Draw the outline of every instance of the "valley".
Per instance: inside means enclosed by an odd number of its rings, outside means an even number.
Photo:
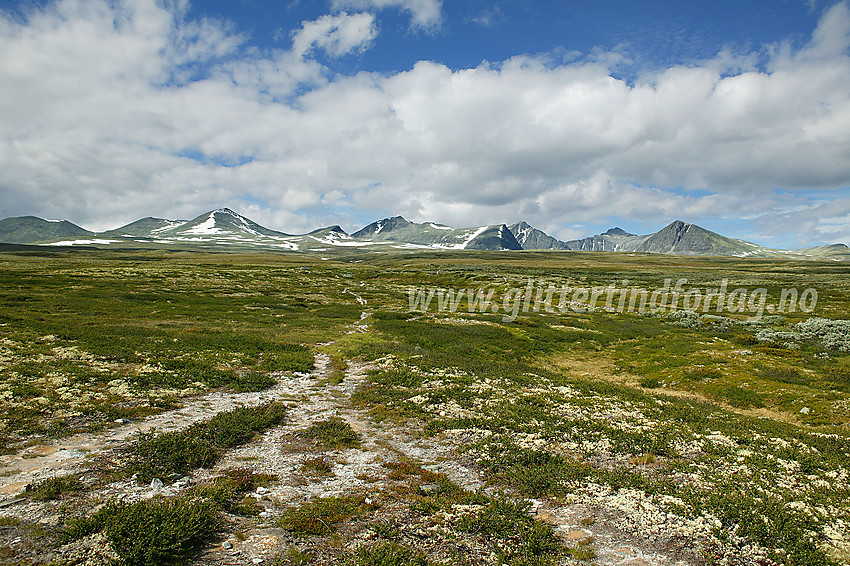
[[[6,410],[0,430],[0,563],[5,564],[391,564],[601,564],[621,566],[692,564],[841,564],[850,561],[850,330],[846,263],[833,262],[561,251],[518,251],[341,249],[332,254],[252,253],[25,246],[0,252],[0,389]],[[689,281],[683,290],[712,287],[724,278],[737,288],[765,288],[772,301],[783,288],[818,289],[817,308],[752,318],[742,313],[618,312],[606,310],[604,294],[581,311],[520,310],[514,320],[461,302],[453,312],[409,310],[410,289],[522,289],[527,281],[557,285],[566,280],[600,290],[623,280],[651,289],[679,276]]]

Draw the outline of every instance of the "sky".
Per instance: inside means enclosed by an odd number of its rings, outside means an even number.
[[[566,240],[598,233],[616,225],[635,233],[651,233],[677,218],[771,247],[791,248],[850,241],[850,5],[847,0],[683,0],[678,2],[609,0],[215,0],[191,3],[185,0],[1,0],[0,5],[0,218],[27,215],[68,220],[92,230],[108,230],[146,216],[186,220],[214,208],[229,207],[268,227],[294,234],[337,223],[350,232],[383,217],[396,215],[462,227],[524,221]]]

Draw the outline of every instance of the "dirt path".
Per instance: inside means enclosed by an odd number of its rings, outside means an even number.
[[[167,431],[183,429],[194,423],[239,406],[254,406],[273,401],[285,401],[299,399],[304,391],[315,385],[317,378],[326,375],[330,359],[327,355],[320,353],[316,355],[314,371],[310,374],[280,375],[276,386],[260,392],[234,393],[219,391],[185,401],[181,408],[157,414],[146,419],[96,433],[85,433],[26,448],[16,453],[0,456],[0,505],[19,494],[26,485],[46,478],[76,473],[84,469],[87,458],[126,444],[129,438],[139,432],[147,432],[154,428],[160,431]]]
[[[413,427],[402,428],[388,421],[377,423],[366,412],[352,407],[350,397],[365,380],[368,366],[351,363],[342,384],[301,390],[301,398],[290,411],[286,424],[268,432],[254,442],[229,452],[214,470],[206,472],[202,477],[211,477],[228,468],[248,465],[256,471],[277,475],[281,481],[256,497],[265,510],[259,520],[233,529],[224,543],[209,547],[196,564],[252,564],[267,563],[283,548],[298,546],[298,541],[282,529],[274,527],[275,521],[287,507],[296,506],[313,497],[339,496],[357,492],[380,492],[391,488],[385,463],[406,459],[420,463],[427,470],[442,473],[465,489],[475,491],[486,487],[478,471],[458,457],[459,438],[446,436],[424,437]],[[621,507],[601,493],[597,497],[590,493],[577,497],[574,502],[532,501],[532,509],[539,518],[552,524],[569,545],[587,544],[596,554],[594,564],[620,566],[698,564],[703,562],[688,542],[680,539],[676,545],[676,534],[657,532],[653,539],[621,527],[630,523]],[[346,450],[324,451],[292,446],[298,431],[331,416],[343,417],[362,438],[360,447]],[[302,465],[306,460],[322,456],[333,462],[333,472],[325,477],[313,477],[304,474]]]

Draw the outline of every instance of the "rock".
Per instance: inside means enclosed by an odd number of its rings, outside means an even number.
[[[153,478],[150,484],[150,488],[156,491],[158,491],[162,489],[164,485],[162,481],[163,480],[161,480],[157,478]]]
[[[269,493],[269,491],[267,488],[263,487],[258,487],[256,490],[256,494],[259,495],[265,495]]]
[[[221,546],[225,549],[229,549],[228,550],[233,548],[233,544],[229,541],[227,540],[223,542]]]
[[[123,418],[119,418],[114,421],[117,424],[125,425],[127,424],[131,424],[132,422],[131,420]]]
[[[255,564],[261,564],[263,561],[263,559],[258,557],[259,558],[256,558],[252,559],[252,563]]]
[[[810,408],[808,407],[803,407],[800,411],[800,413],[807,415],[810,413]]]
[[[270,516],[269,512],[265,511],[263,511],[259,513],[259,517],[264,518],[266,518]]]

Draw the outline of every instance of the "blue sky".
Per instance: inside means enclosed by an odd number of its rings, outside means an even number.
[[[336,223],[351,231],[387,214],[464,226],[524,220],[564,240],[600,232],[615,224],[637,233],[650,232],[677,218],[766,245],[790,248],[850,239],[850,9],[845,1],[617,1],[343,0],[311,1],[60,0],[48,2],[3,2],[0,18],[0,217],[29,214],[68,219],[91,229],[111,228],[147,215],[184,219],[226,205],[272,228],[294,233]]]

